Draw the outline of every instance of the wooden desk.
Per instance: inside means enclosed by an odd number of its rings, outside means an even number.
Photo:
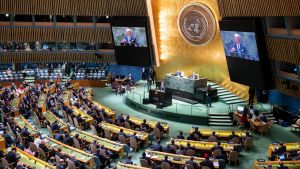
[[[146,145],[150,144],[149,143],[149,134],[147,133],[142,132],[133,130],[118,126],[108,123],[104,122],[103,122],[99,124],[102,128],[110,131],[113,133],[118,134],[120,131],[120,129],[123,129],[123,131],[126,135],[130,135],[130,136],[134,134],[135,133],[137,133],[137,137],[141,139],[141,140],[145,142]]]
[[[54,123],[56,120],[61,127],[60,128],[60,130],[65,130],[69,131],[69,126],[59,118],[52,113],[53,112],[48,111],[46,112],[44,112],[43,115],[46,119],[47,120],[51,123],[50,124]]]
[[[84,112],[78,109],[77,107],[73,106],[72,105],[73,112],[75,116],[78,116],[80,113],[82,119],[83,118],[84,119],[86,123],[92,124],[94,120],[93,119],[91,116]]]
[[[2,150],[6,149],[6,144],[5,139],[1,134],[0,137],[0,150]]]
[[[118,162],[116,166],[117,169],[150,169],[148,168],[139,166],[130,164],[126,164],[119,162]]]
[[[32,135],[34,136],[39,135],[39,131],[34,127],[30,124],[29,123],[24,117],[20,115],[20,116],[14,118],[15,123],[22,129],[23,128],[26,126],[28,129],[28,130],[31,134]]]
[[[165,158],[163,157],[168,156],[169,159],[173,164],[178,165],[185,165],[186,161],[190,160],[190,156],[181,155],[168,153],[156,151],[146,150],[146,157],[150,158],[153,161],[160,162]],[[205,160],[205,158],[195,157],[194,156],[194,160],[199,166],[199,163]],[[213,159],[214,168],[219,168],[219,162],[216,158],[214,161]],[[180,158],[180,160],[173,160],[174,156],[176,158]]]
[[[101,104],[94,100],[92,103],[100,109],[104,109],[106,114],[112,118],[113,120],[116,119],[116,113],[107,107]]]
[[[56,85],[54,84],[50,85],[48,88],[48,92],[50,92],[52,94],[56,92]]]
[[[46,137],[48,142],[48,145],[54,147],[54,150],[57,151],[58,151],[58,148],[61,148],[62,150],[62,154],[66,155],[66,156],[70,157],[70,155],[76,156],[75,157],[75,158],[85,164],[88,164],[92,169],[94,166],[94,159],[93,154],[90,154],[83,151],[67,145],[56,140],[48,137]]]
[[[26,153],[20,149],[19,148],[15,148],[17,149],[17,154],[19,154],[21,158],[20,157],[19,162],[23,162],[22,163],[32,167],[35,168],[40,169],[45,168],[56,169],[56,166],[53,166],[42,160],[37,158],[36,157],[31,155],[27,153]]]
[[[265,169],[263,168],[269,166],[267,165],[272,165],[272,169],[277,169],[278,165],[279,165],[279,161],[269,161],[261,162],[255,161],[254,163],[254,167],[252,168],[257,169]],[[297,161],[281,161],[285,164],[283,165],[286,166],[290,169],[299,169],[300,167],[300,162],[299,160]]]
[[[247,118],[248,123],[249,122],[252,121],[255,126],[259,128],[260,127],[265,124],[267,124],[265,122],[258,120],[253,121],[251,118]],[[238,117],[236,118],[241,118],[242,116],[243,115],[237,112],[234,112],[234,116]]]
[[[195,149],[205,151],[211,151],[211,147],[212,148],[216,145],[218,144],[215,142],[196,141],[180,139],[173,139],[175,143],[175,145],[180,146],[178,145],[183,145],[185,148],[187,145],[187,143],[190,143],[190,145],[195,147]],[[224,149],[224,151],[228,152],[232,150],[233,150],[234,146],[239,144],[231,144],[225,143],[221,143],[221,145]],[[170,141],[166,144],[171,144],[171,141]]]
[[[84,96],[90,99],[91,101],[93,94],[93,89],[89,87],[87,88],[85,88],[84,92]]]
[[[218,137],[219,138],[225,140],[229,140],[229,136],[232,134],[232,130],[217,130],[203,129],[199,129],[199,130],[203,137],[208,138],[211,134],[212,136],[212,132],[215,131],[215,132]],[[234,130],[235,134],[242,138],[246,136],[246,131],[236,130]],[[195,131],[194,130],[192,127],[189,132],[191,133]]]
[[[70,99],[69,101],[71,94],[72,93],[68,90],[63,93],[63,98],[62,96],[64,103],[64,105],[69,106],[70,106]]]
[[[286,150],[287,152],[296,151],[300,151],[300,142],[296,142],[294,143],[284,143],[284,146],[286,146]],[[268,148],[268,153],[270,158],[272,154],[275,150],[275,148],[280,147],[280,144],[270,144]]]
[[[70,89],[78,90],[80,86],[79,82],[74,82],[70,81],[71,85],[70,83],[70,86],[67,88]]]
[[[24,89],[19,93],[19,97],[22,98],[25,96],[26,96],[27,92],[28,92],[31,85],[29,86]]]
[[[141,126],[142,122],[143,124],[143,119],[140,119],[136,117],[130,116],[129,121],[130,121],[136,125],[139,126]],[[156,126],[158,122],[152,121],[146,121],[146,122],[149,126],[149,127],[153,129],[157,127]],[[169,125],[165,123],[161,123],[162,127],[163,125],[164,130],[163,132],[167,134],[169,134]],[[124,115],[124,118],[127,118],[128,115]]]
[[[39,107],[42,111],[43,112],[41,113],[46,112],[46,96],[47,98],[46,94],[42,94],[39,96],[38,103],[38,109]]]
[[[79,138],[83,139],[84,140],[89,143],[93,143],[94,140],[96,140],[98,145],[102,145],[103,146],[107,149],[111,150],[112,151],[119,154],[123,159],[124,155],[124,145],[107,139],[99,137],[95,135],[90,134],[86,132],[77,129],[69,134],[71,135],[69,136],[76,136],[74,135],[79,134]]]
[[[12,111],[15,113],[15,116],[19,116],[20,115],[19,110],[20,97],[17,97],[13,99],[11,105],[13,109]]]
[[[105,85],[107,82],[107,80],[90,80],[87,79],[83,80],[71,80],[71,83],[77,83],[80,85],[78,86],[89,87],[105,87]]]

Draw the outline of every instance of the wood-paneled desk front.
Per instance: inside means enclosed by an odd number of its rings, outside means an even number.
[[[114,120],[115,118],[116,120],[116,113],[109,108],[101,104],[94,100],[92,103],[97,107],[100,109],[104,109],[106,114]]]
[[[123,129],[123,131],[126,135],[130,135],[130,136],[134,134],[135,133],[137,133],[137,137],[141,139],[141,140],[145,142],[146,145],[150,144],[149,143],[149,134],[147,133],[142,132],[133,130],[118,126],[108,123],[104,122],[103,122],[99,124],[102,128],[110,131],[115,134],[118,134],[120,131],[120,129]]]
[[[96,140],[97,144],[102,145],[107,149],[108,149],[114,152],[119,154],[123,159],[124,155],[124,145],[120,143],[115,142],[104,138],[99,137],[95,135],[90,134],[86,132],[77,129],[69,134],[71,135],[69,136],[76,136],[74,135],[79,134],[79,138],[83,139],[84,140],[89,143],[93,143],[94,140]]]
[[[146,150],[146,157],[150,158],[152,160],[157,162],[161,162],[164,158],[166,156],[168,156],[169,159],[173,164],[183,166],[181,165],[185,165],[186,161],[190,160],[190,156],[181,155],[177,154],[174,154],[162,152],[156,151]],[[195,157],[194,156],[194,160],[198,165],[201,162],[205,160],[205,158]],[[219,168],[219,161],[217,159],[213,159],[215,160],[212,160],[214,167],[215,168]]]
[[[42,94],[39,96],[38,103],[38,108],[41,109],[42,113],[45,112],[46,112],[46,96],[47,98],[46,94]]]
[[[77,107],[73,106],[72,105],[73,112],[75,116],[78,116],[80,114],[82,119],[84,119],[86,123],[92,124],[94,120],[91,116],[84,112],[78,109]]]
[[[56,166],[53,166],[48,163],[29,154],[25,152],[18,148],[16,148],[17,150],[17,154],[20,155],[21,159],[20,157],[19,162],[23,162],[22,163],[37,169],[56,169]]]
[[[71,91],[68,90],[64,92],[63,95],[63,101],[65,106],[70,106],[70,100],[69,100],[71,95]]]
[[[5,139],[1,134],[0,137],[0,150],[2,150],[6,149],[6,144]]]
[[[207,138],[212,135],[212,132],[215,131],[215,132],[218,137],[219,138],[223,140],[229,140],[229,136],[232,134],[232,130],[217,130],[203,129],[199,129],[199,130],[203,137]],[[236,130],[234,130],[235,134],[242,138],[244,138],[246,135],[246,131]],[[189,132],[191,133],[194,132],[194,128],[191,128]]]
[[[56,120],[61,127],[60,128],[60,130],[65,130],[69,131],[69,126],[59,118],[51,112],[50,111],[44,112],[43,115],[50,123],[51,124],[55,122]]]
[[[30,134],[34,136],[39,135],[39,131],[27,121],[24,117],[20,115],[20,116],[14,118],[15,123],[22,129],[26,126],[27,127],[29,132],[30,132]]]
[[[181,146],[186,147],[188,142],[189,144],[190,142],[190,146],[195,147],[196,150],[209,151],[211,151],[211,147],[212,149],[213,147],[218,144],[215,142],[196,141],[180,139],[173,139],[176,146],[183,145]],[[233,150],[234,146],[239,144],[231,144],[225,143],[221,143],[221,145],[224,149],[224,151],[228,152]],[[171,144],[171,142],[166,143],[169,144]]]
[[[295,152],[300,151],[300,142],[295,142],[293,143],[284,143],[284,146],[286,146],[286,152],[297,151]],[[268,150],[269,157],[271,157],[272,153],[274,152],[276,148],[280,147],[280,144],[270,144]]]
[[[118,163],[116,166],[116,169],[150,169],[145,167],[129,164],[126,164],[119,162]]]
[[[142,122],[143,124],[143,119],[140,119],[136,117],[132,116],[130,116],[129,121],[130,121],[134,124],[138,126],[141,126]],[[146,121],[146,124],[148,124],[150,128],[154,129],[154,127],[155,129],[158,122],[152,121]],[[163,132],[167,134],[169,134],[169,125],[165,123],[161,123],[162,127],[163,125],[164,130]],[[125,118],[129,115],[124,115],[124,119]]]
[[[254,163],[254,167],[252,168],[257,169],[264,169],[268,167],[270,165],[273,167],[270,169],[277,169],[279,165],[279,161],[269,161],[261,162],[255,161]],[[284,165],[285,166],[289,168],[287,169],[299,169],[300,167],[300,162],[299,160],[297,161],[282,161]]]
[[[50,147],[54,147],[54,150],[57,151],[58,151],[58,148],[61,148],[62,150],[62,154],[68,156],[69,158],[71,154],[72,155],[76,157],[75,158],[85,164],[88,164],[92,169],[94,166],[94,159],[93,154],[90,154],[83,151],[70,146],[60,142],[54,139],[47,137],[46,137],[48,142],[47,143]]]

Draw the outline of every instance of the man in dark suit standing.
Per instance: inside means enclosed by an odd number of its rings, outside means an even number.
[[[206,92],[206,105],[207,107],[211,107],[211,85],[209,85]]]
[[[232,46],[230,51],[232,56],[242,58],[246,58],[248,53],[246,48],[241,42],[241,35],[239,34],[234,34],[234,42],[233,46]]]

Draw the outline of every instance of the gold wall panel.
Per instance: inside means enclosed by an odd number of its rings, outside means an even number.
[[[156,70],[158,79],[161,80],[164,78],[165,74],[177,71],[179,69],[190,75],[193,72],[199,73],[201,77],[206,77],[210,80],[221,84],[230,90],[242,91],[241,97],[247,98],[247,87],[230,82],[223,46],[219,26],[217,22],[217,30],[214,39],[208,44],[204,46],[193,46],[186,42],[180,34],[177,24],[177,21],[180,11],[186,4],[194,2],[200,2],[209,7],[216,19],[216,21],[220,20],[220,17],[217,0],[154,0],[152,5],[153,9],[155,26],[160,60],[160,66]]]

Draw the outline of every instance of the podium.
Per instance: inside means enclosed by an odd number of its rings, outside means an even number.
[[[156,105],[159,107],[164,107],[171,106],[172,104],[172,94],[173,93],[159,90],[150,90],[149,93],[149,103]]]

